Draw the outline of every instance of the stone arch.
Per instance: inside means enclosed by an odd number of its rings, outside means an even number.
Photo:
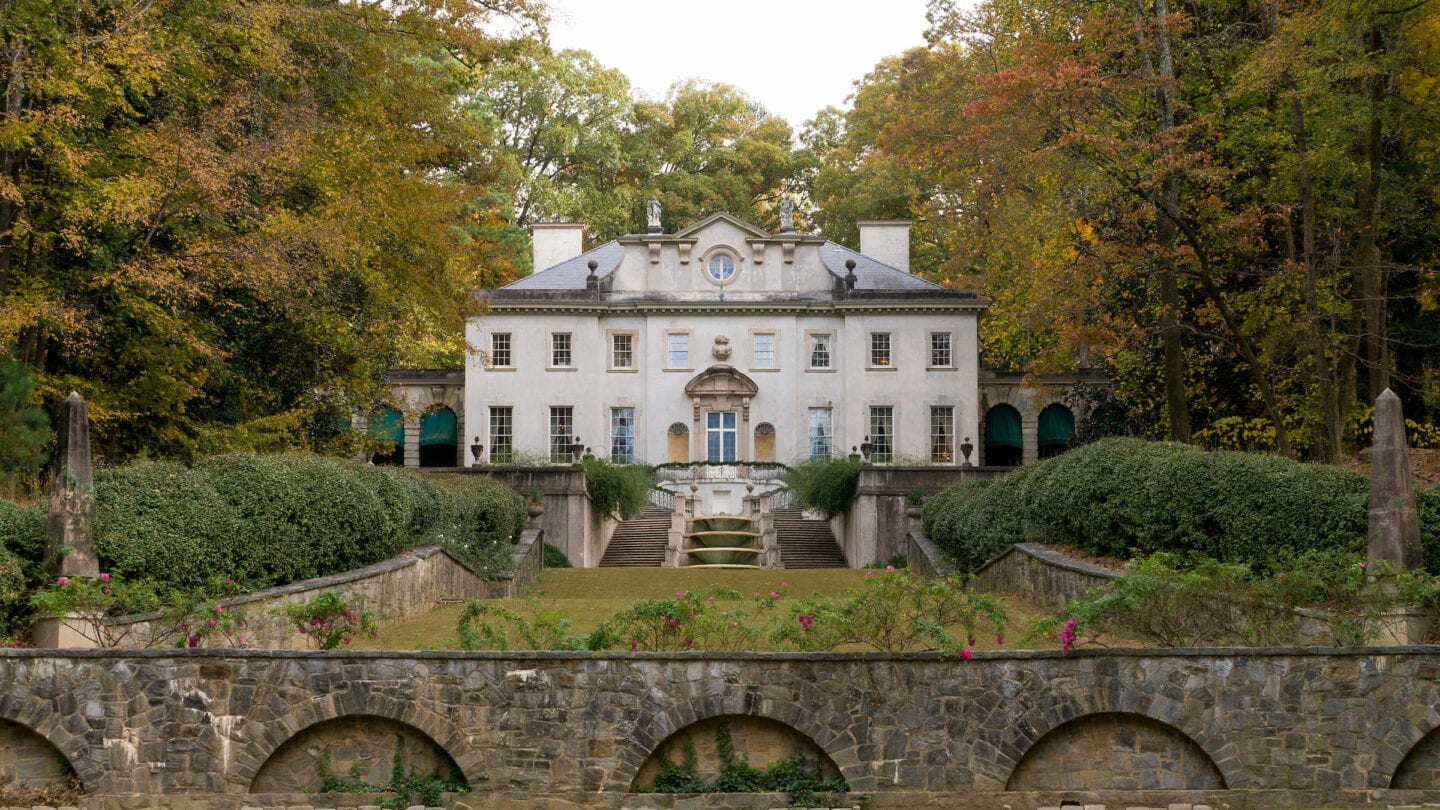
[[[419,467],[454,467],[459,465],[459,421],[456,411],[443,403],[427,409],[420,421],[420,429],[418,439]]]
[[[1212,725],[1207,724],[1204,716],[1185,718],[1182,714],[1183,705],[1176,701],[1160,701],[1116,675],[1099,677],[1090,689],[1060,691],[1044,684],[1044,678],[1033,682],[1037,689],[1035,699],[1007,720],[989,741],[996,752],[993,758],[973,760],[975,771],[992,779],[999,785],[1005,785],[1026,754],[1050,732],[1072,721],[1091,715],[1118,714],[1137,716],[1163,724],[1194,743],[1219,772],[1226,789],[1238,789],[1248,786],[1250,776],[1235,747]]]
[[[852,790],[871,790],[873,780],[867,776],[867,763],[857,758],[852,717],[832,711],[816,713],[791,701],[761,698],[757,687],[725,684],[719,687],[716,694],[654,709],[639,715],[626,743],[617,747],[617,766],[601,790],[609,792],[624,792],[629,790],[644,764],[674,732],[703,721],[724,716],[762,718],[784,725],[813,742],[847,780]]]
[[[1225,779],[1212,759],[1195,741],[1171,725],[1139,714],[1122,712],[1088,714],[1056,726],[1029,747],[1006,781],[1006,791],[1106,790],[1217,790],[1226,788]]]
[[[93,763],[78,760],[85,768],[85,773],[75,766],[78,759],[66,755],[46,734],[22,721],[11,717],[11,711],[0,712],[3,717],[0,721],[0,786],[10,786],[27,789],[55,787],[60,785],[71,772],[81,781],[81,789],[87,792],[98,783],[100,773]],[[59,716],[50,711],[50,717]],[[61,730],[56,728],[51,733]]]
[[[1023,418],[1020,410],[1006,402],[991,406],[985,413],[982,431],[983,464],[987,466],[1019,466],[1023,459]]]
[[[318,790],[326,775],[350,778],[381,786],[391,783],[393,762],[398,758],[404,767],[424,775],[436,773],[450,780],[461,778],[460,768],[449,754],[427,734],[406,723],[368,715],[348,715],[310,725],[282,744],[267,758],[251,781],[250,793],[284,793]],[[329,773],[321,774],[321,762],[328,763]]]
[[[762,769],[792,754],[800,754],[807,764],[814,765],[822,777],[829,778],[839,773],[839,768],[814,740],[788,725],[768,718],[749,715],[721,715],[693,723],[676,731],[660,742],[638,770],[631,784],[631,793],[652,785],[664,761],[679,762],[685,742],[691,743],[698,754],[701,777],[711,778],[718,774],[717,734],[722,727],[731,733],[736,755],[754,767]]]
[[[1433,728],[1410,747],[1392,771],[1384,753],[1401,750],[1387,745],[1379,746],[1380,755],[1374,772],[1380,774],[1393,773],[1386,784],[1371,786],[1395,789],[1421,789],[1432,790],[1440,786],[1440,728]]]
[[[247,741],[233,755],[229,780],[248,790],[264,765],[283,745],[307,729],[320,723],[352,716],[367,716],[396,722],[414,729],[426,737],[451,758],[463,778],[472,785],[484,779],[483,752],[471,743],[458,724],[441,723],[441,717],[413,695],[382,696],[364,684],[353,684],[349,690],[328,694],[324,700],[305,700],[294,705],[289,713],[263,721],[252,719],[236,730],[235,739]]]
[[[1075,417],[1073,412],[1067,405],[1057,402],[1053,402],[1046,405],[1040,412],[1038,418],[1037,438],[1038,456],[1042,458],[1058,455],[1069,448],[1069,441],[1075,430]]]

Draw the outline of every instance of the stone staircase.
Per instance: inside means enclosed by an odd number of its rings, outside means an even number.
[[[847,563],[826,520],[805,519],[801,509],[796,506],[775,510],[774,515],[778,544],[780,548],[782,565],[786,569],[821,568],[847,568]]]
[[[600,563],[600,567],[660,567],[664,565],[668,542],[672,511],[649,505],[637,516],[618,525],[608,545]]]

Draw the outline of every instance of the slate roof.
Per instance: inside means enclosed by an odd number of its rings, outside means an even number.
[[[835,278],[843,280],[847,273],[846,260],[855,260],[856,291],[891,292],[926,292],[949,293],[954,292],[830,241],[826,241],[820,248],[821,261]],[[596,275],[603,280],[618,267],[626,249],[617,241],[611,241],[578,256],[532,274],[500,289],[506,291],[585,291],[589,263],[592,259],[597,262]]]
[[[624,247],[617,241],[611,241],[578,256],[527,276],[500,289],[509,290],[585,290],[589,261],[593,259],[597,262],[596,274],[602,279],[615,270],[624,254]]]
[[[852,259],[856,262],[855,273],[857,278],[855,290],[920,290],[947,291],[945,288],[846,248],[832,241],[827,241],[820,248],[821,259],[832,274],[842,279],[847,275],[846,261]]]

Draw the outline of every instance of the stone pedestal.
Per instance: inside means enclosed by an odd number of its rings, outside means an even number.
[[[86,637],[74,629],[73,623],[80,620],[76,618],[69,623],[64,619],[48,617],[37,620],[32,629],[32,640],[36,648],[57,649],[94,649],[97,645],[93,640]]]

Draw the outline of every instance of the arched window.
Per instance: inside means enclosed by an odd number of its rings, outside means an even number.
[[[1057,455],[1068,449],[1070,439],[1075,429],[1073,413],[1065,406],[1060,404],[1052,404],[1040,412],[1038,426],[1038,448],[1040,457],[1045,458]]]
[[[376,465],[385,465],[402,466],[404,462],[404,425],[403,416],[396,410],[384,410],[369,418],[367,435],[377,448],[372,457],[372,463]]]
[[[419,439],[420,467],[454,467],[457,463],[458,444],[456,415],[450,408],[442,406],[425,414],[421,422]]]
[[[1002,404],[991,408],[985,415],[985,429],[984,464],[991,466],[1019,466],[1023,457],[1023,442],[1020,413],[1013,406]]]

